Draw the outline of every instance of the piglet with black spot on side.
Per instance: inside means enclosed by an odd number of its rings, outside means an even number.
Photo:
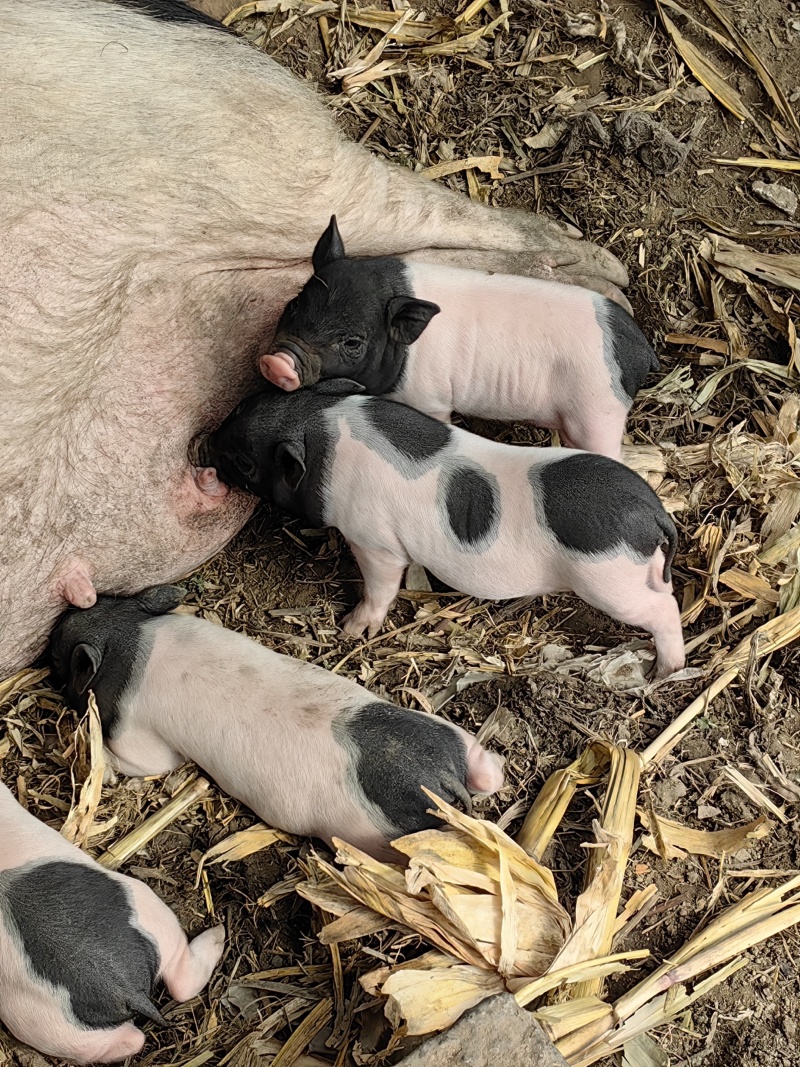
[[[446,422],[453,412],[500,420],[524,420],[559,431],[563,445],[620,459],[627,414],[648,372],[659,369],[655,353],[631,317],[616,302],[589,290],[546,280],[480,272],[389,257],[347,258],[334,216],[314,249],[314,275],[283,311],[270,352],[259,359],[263,376],[287,392],[325,379],[346,378],[362,383],[368,393],[401,402]]]
[[[141,881],[104,869],[74,845],[21,807],[6,786],[0,783],[0,1019],[12,1034],[45,1055],[81,1064],[116,1062],[140,1052],[145,1036],[133,1021],[137,1015],[167,1026],[151,1000],[155,979],[161,978],[176,1001],[188,1001],[204,989],[224,949],[224,927],[208,929],[189,943],[172,911]]]
[[[199,460],[224,479],[318,525],[336,526],[346,537],[365,579],[364,597],[343,625],[348,634],[377,633],[399,589],[405,568],[412,559],[452,587],[470,595],[496,600],[570,591],[619,620],[654,634],[659,677],[682,669],[685,657],[679,608],[672,593],[671,566],[676,547],[676,528],[648,483],[622,464],[603,456],[565,449],[521,447],[496,443],[445,424],[398,403],[352,394],[362,387],[349,382],[333,381],[288,394],[268,386],[242,402],[216,432],[198,444]]]
[[[400,859],[389,845],[395,838],[437,825],[422,785],[449,803],[470,807],[470,793],[493,793],[503,786],[502,758],[486,750],[468,732],[438,717],[398,707],[378,698],[354,682],[266,648],[254,640],[201,619],[170,613],[182,596],[174,587],[155,587],[133,598],[99,597],[94,608],[68,612],[53,633],[50,647],[55,676],[65,683],[73,707],[83,708],[90,687],[96,695],[106,740],[123,774],[163,775],[191,759],[272,827],[325,840],[341,839],[381,859]]]

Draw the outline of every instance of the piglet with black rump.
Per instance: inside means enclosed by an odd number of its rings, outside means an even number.
[[[78,710],[85,706],[89,688],[96,695],[106,740],[123,774],[163,775],[190,759],[271,826],[331,842],[335,836],[381,859],[400,859],[388,844],[397,837],[437,825],[422,785],[446,801],[470,808],[470,793],[493,793],[503,786],[502,758],[484,749],[471,734],[445,720],[383,701],[352,681],[268,649],[248,637],[194,617],[168,613],[180,603],[182,591],[161,585],[132,598],[99,597],[93,609],[68,611],[51,636],[51,656],[56,676],[66,684],[67,697]]]
[[[0,1019],[13,1035],[45,1055],[81,1064],[115,1062],[136,1054],[144,1047],[144,1034],[132,1021],[136,1014],[167,1026],[152,1002],[152,987],[160,976],[174,1000],[187,1001],[203,991],[224,949],[224,927],[208,929],[189,943],[174,914],[148,886],[136,879],[106,870],[58,833],[22,808],[5,785],[0,782]]]
[[[312,278],[283,311],[270,352],[259,359],[263,377],[288,392],[324,379],[347,378],[361,383],[368,393],[399,401],[446,422],[453,412],[500,420],[525,420],[559,432],[563,445],[619,459],[628,411],[647,374],[659,368],[654,352],[631,317],[618,303],[589,290],[553,281],[493,274],[391,257],[347,258],[334,216],[314,250]]]
[[[671,566],[676,548],[676,529],[654,492],[641,477],[622,464],[604,456],[558,448],[521,447],[492,442],[436,420],[402,404],[354,394],[360,385],[339,379],[288,394],[269,386],[242,401],[217,431],[197,443],[199,462],[227,482],[269,500],[318,526],[337,526],[349,543],[365,581],[364,597],[343,625],[349,635],[376,634],[398,592],[406,565],[413,559],[454,589],[474,596],[497,600],[570,591],[619,620],[650,631],[655,639],[659,678],[683,668],[684,648],[679,608],[672,593]]]

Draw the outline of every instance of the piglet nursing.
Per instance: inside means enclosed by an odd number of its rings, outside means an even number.
[[[96,694],[107,743],[124,774],[163,775],[190,758],[271,826],[331,842],[335,836],[379,858],[397,858],[388,845],[394,838],[437,825],[421,785],[447,801],[470,806],[470,792],[492,793],[503,786],[502,758],[483,749],[473,736],[444,720],[383,702],[354,682],[265,648],[253,640],[195,617],[167,614],[180,602],[181,592],[162,585],[129,599],[100,597],[92,609],[67,613],[50,640],[53,666],[74,706],[83,707],[89,688]]]
[[[314,273],[299,295],[287,305],[279,322],[271,353],[260,357],[261,372],[269,381],[288,392],[324,379],[347,378],[362,384],[368,393],[399,401],[446,422],[453,412],[501,420],[524,420],[559,431],[563,445],[619,458],[628,411],[648,372],[659,369],[655,354],[631,317],[615,302],[594,292],[557,282],[480,272],[389,257],[347,258],[334,216],[316,247],[313,260]]]
[[[189,944],[174,914],[143,882],[106,870],[20,806],[5,785],[0,782],[0,1019],[10,1032],[45,1055],[84,1064],[122,1060],[141,1051],[145,1038],[132,1020],[137,1014],[166,1025],[150,999],[156,978],[162,978],[174,999],[186,1002],[204,989],[223,951],[224,929],[220,926],[203,932]]]
[[[658,676],[666,676],[684,666],[684,649],[678,604],[672,594],[670,567],[677,547],[675,526],[646,482],[624,465],[603,456],[557,448],[518,447],[493,442],[435,420],[411,408],[379,398],[345,394],[361,387],[335,380],[289,394],[270,387],[242,401],[219,429],[199,444],[200,459],[229,484],[239,486],[319,525],[336,526],[348,541],[364,578],[364,597],[344,626],[353,635],[377,632],[398,592],[406,565],[413,559],[453,588],[472,595],[495,600],[570,591],[619,620],[650,631],[655,638]]]

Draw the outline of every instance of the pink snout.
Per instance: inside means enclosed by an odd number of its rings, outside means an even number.
[[[259,368],[263,376],[273,384],[286,391],[293,391],[299,388],[301,383],[295,368],[295,361],[290,353],[283,351],[261,356],[259,360]]]
[[[474,743],[468,752],[467,783],[468,789],[473,793],[492,794],[500,790],[504,784],[504,759],[498,754],[483,748],[480,744]]]

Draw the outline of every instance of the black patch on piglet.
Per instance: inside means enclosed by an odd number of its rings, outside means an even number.
[[[185,594],[179,586],[153,586],[134,597],[99,596],[95,605],[87,609],[68,609],[52,632],[48,648],[48,655],[55,679],[64,688],[70,705],[78,711],[86,712],[89,689],[94,692],[106,740],[112,735],[117,722],[119,701],[133,676],[137,662],[146,661],[150,652],[149,642],[142,630],[144,623],[177,607]]]
[[[621,387],[625,395],[618,398],[627,404],[634,399],[650,371],[659,370],[659,364],[654,351],[633,319],[619,304],[607,298],[599,298],[595,309],[603,333],[604,353],[608,364],[612,361],[618,367]]]
[[[343,712],[332,723],[333,736],[348,751],[356,750],[354,770],[357,780],[367,799],[381,809],[397,836],[437,827],[441,821],[427,813],[432,803],[419,787],[424,786],[449,803],[462,805],[470,811],[471,802],[467,786],[467,757],[465,742],[447,723],[432,716],[407,710],[385,702],[376,702]]]
[[[196,23],[208,26],[224,32],[230,32],[221,23],[197,9],[191,7],[182,0],[112,0],[117,6],[132,9],[162,21],[182,23]]]
[[[430,460],[449,444],[452,430],[447,424],[416,411],[403,404],[371,397],[364,400],[362,409],[371,427],[380,434],[399,452],[413,461],[423,461]]]
[[[30,865],[0,875],[0,910],[8,927],[16,933],[36,977],[66,991],[74,1017],[83,1026],[94,1029],[112,1029],[140,1014],[163,1025],[167,1025],[149,999],[160,968],[159,952],[151,939],[136,924],[136,915],[125,887],[106,873],[81,863],[57,861]]]
[[[445,483],[444,499],[450,526],[459,541],[469,546],[476,546],[486,541],[496,528],[499,517],[499,486],[494,476],[476,467],[463,466],[444,472],[442,476]]]
[[[677,543],[676,529],[656,494],[642,478],[623,464],[606,457],[587,453],[579,453],[567,458],[535,466],[529,472],[529,479],[536,497],[540,500],[545,519],[559,542],[570,549],[589,554],[601,554],[627,548],[644,559],[651,557],[660,545],[665,551],[664,580],[668,583]]]

